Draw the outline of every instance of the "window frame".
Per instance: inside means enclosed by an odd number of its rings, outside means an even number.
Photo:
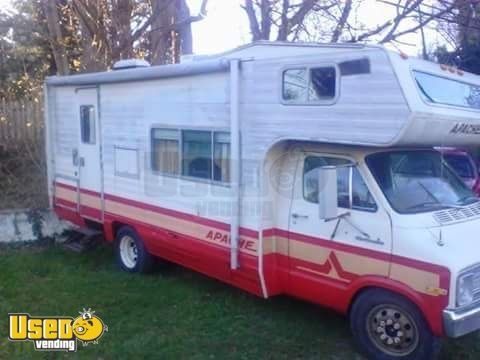
[[[363,174],[357,161],[350,157],[346,156],[341,156],[337,154],[327,154],[309,153],[304,156],[301,161],[302,161],[301,171],[302,195],[303,200],[310,204],[313,204],[318,206],[318,202],[314,202],[306,198],[305,193],[305,188],[304,173],[306,160],[310,157],[320,157],[333,158],[351,161],[353,165],[349,166],[340,166],[349,168],[348,180],[349,190],[349,208],[338,206],[340,209],[360,211],[363,212],[374,213],[378,212],[379,208],[378,203],[365,178],[364,174]],[[375,204],[375,209],[371,209],[363,208],[357,206],[353,206],[353,169],[356,168],[359,174],[369,193],[370,193]],[[338,192],[337,194],[337,202],[338,200]]]
[[[150,171],[153,175],[183,180],[226,187],[230,188],[232,182],[226,182],[215,180],[213,170],[214,166],[214,133],[226,133],[231,134],[230,129],[226,128],[200,127],[188,127],[182,128],[170,125],[156,124],[152,124],[148,130],[149,145],[148,160]],[[183,175],[183,167],[182,163],[183,155],[183,131],[201,131],[210,132],[211,136],[212,152],[211,150],[212,162],[212,170],[211,179]],[[161,171],[155,170],[153,167],[153,130],[177,130],[179,133],[179,173],[177,174],[166,173]],[[231,140],[230,145],[231,147]]]
[[[280,70],[280,86],[279,97],[281,105],[290,106],[330,106],[336,104],[340,95],[341,89],[341,79],[339,65],[336,63],[327,62],[329,63],[322,63],[294,64],[283,66]],[[308,100],[308,91],[311,85],[311,77],[310,73],[311,69],[316,69],[319,68],[335,68],[335,95],[332,99],[318,100]],[[305,68],[307,75],[307,96],[305,100],[288,100],[284,99],[284,75],[287,70],[301,70]]]

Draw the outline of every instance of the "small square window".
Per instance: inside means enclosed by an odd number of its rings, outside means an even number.
[[[81,105],[80,108],[80,119],[81,135],[81,139],[82,143],[89,144],[95,144],[96,140],[95,127],[95,107],[92,105]]]
[[[323,67],[290,69],[283,71],[282,97],[286,102],[294,104],[313,104],[325,101],[329,102],[336,98],[337,90],[337,75],[336,68],[332,66],[327,66]]]

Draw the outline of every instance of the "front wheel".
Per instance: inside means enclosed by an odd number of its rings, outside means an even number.
[[[351,308],[350,317],[351,329],[356,343],[369,359],[382,360],[410,360],[431,359],[435,358],[438,347],[438,341],[431,331],[418,308],[408,300],[396,294],[379,289],[371,289],[360,294]]]
[[[122,269],[128,272],[148,273],[153,268],[154,259],[152,255],[150,255],[145,247],[144,243],[136,231],[129,227],[122,227],[117,233],[115,242],[116,246],[116,254],[117,262]]]

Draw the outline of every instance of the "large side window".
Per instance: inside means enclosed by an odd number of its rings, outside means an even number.
[[[151,137],[152,135],[152,170],[166,174],[177,175],[179,174],[180,148],[180,131],[173,129],[152,129]]]
[[[192,178],[197,178],[211,180],[218,182],[226,183],[230,181],[230,134],[226,132],[217,132],[197,130],[156,129],[152,129],[152,170],[165,174],[180,175]]]
[[[356,167],[340,167],[337,171],[338,206],[342,208],[370,211],[376,211],[377,206],[361,175]],[[350,162],[345,159],[329,157],[310,156],[305,159],[303,175],[303,193],[306,200],[313,203],[318,203],[318,171],[319,167],[330,165],[346,165]]]
[[[80,105],[80,121],[81,139],[82,143],[89,144],[95,144],[96,140],[95,127],[95,107],[92,105]]]
[[[322,67],[302,68],[288,69],[283,72],[282,95],[284,101],[288,103],[297,104],[320,104],[323,102],[330,102],[335,99],[337,92],[337,79],[336,68],[332,66],[326,66]]]

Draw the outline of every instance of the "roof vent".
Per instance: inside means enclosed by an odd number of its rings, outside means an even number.
[[[149,62],[145,60],[141,59],[124,59],[126,60],[121,60],[116,62],[113,66],[113,70],[121,70],[137,68],[142,68],[149,67],[151,66]]]

